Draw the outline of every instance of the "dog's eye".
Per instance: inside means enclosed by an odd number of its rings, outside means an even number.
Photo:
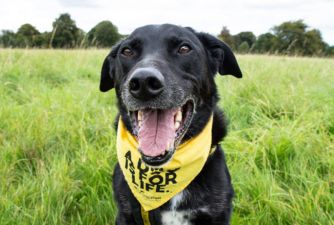
[[[180,54],[186,54],[190,52],[191,50],[190,46],[186,45],[183,45],[179,47],[178,52]]]
[[[124,47],[126,48],[122,49],[121,54],[126,57],[130,57],[134,54],[132,50],[130,48]]]

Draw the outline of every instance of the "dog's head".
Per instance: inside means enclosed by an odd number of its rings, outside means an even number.
[[[235,57],[231,50],[225,43],[206,33],[198,33],[191,29],[168,24],[162,25],[149,25],[137,29],[129,36],[116,45],[104,61],[101,74],[100,91],[105,92],[115,87],[120,112],[123,121],[128,130],[137,138],[143,161],[150,165],[159,166],[171,159],[177,146],[183,141],[198,134],[207,122],[215,106],[217,99],[216,87],[214,83],[214,76],[217,72],[222,75],[230,74],[241,79],[242,75]]]

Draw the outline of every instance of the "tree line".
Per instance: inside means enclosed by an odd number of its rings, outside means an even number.
[[[334,56],[334,46],[331,46],[324,41],[319,30],[315,29],[309,29],[308,25],[301,20],[289,21],[273,27],[270,32],[262,34],[257,37],[250,31],[241,32],[235,35],[231,35],[227,27],[224,26],[218,37],[227,43],[231,48],[240,53],[274,54],[292,55],[311,56]]]
[[[20,26],[16,33],[9,30],[2,30],[2,34],[0,34],[0,46],[6,48],[84,48],[93,46],[96,47],[110,47],[123,37],[118,31],[117,27],[109,21],[103,21],[99,23],[87,33],[78,27],[77,27],[75,22],[67,12],[58,16],[52,24],[53,28],[51,32],[40,32],[32,25],[27,23]]]
[[[262,34],[257,37],[250,31],[241,32],[235,35],[231,34],[227,27],[223,27],[218,37],[229,45],[235,51],[239,53],[276,54],[311,56],[334,56],[334,46],[331,46],[322,39],[320,30],[315,29],[311,29],[301,20],[289,21],[273,27],[269,32]],[[2,30],[0,37],[0,47],[7,48],[76,48],[99,47],[103,48],[110,47],[126,35],[119,34],[117,26],[109,21],[103,21],[94,26],[87,34],[77,26],[75,22],[67,12],[59,16],[52,24],[53,28],[51,32],[40,32],[32,24],[24,24],[15,32],[8,30]]]

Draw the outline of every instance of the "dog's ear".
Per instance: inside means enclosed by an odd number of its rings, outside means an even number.
[[[197,36],[204,46],[208,52],[209,58],[210,70],[212,74],[216,74],[218,72],[222,75],[232,75],[238,78],[242,78],[242,73],[240,69],[234,54],[228,45],[215,37],[209,34],[205,33],[197,33]]]
[[[100,87],[100,91],[105,92],[113,88],[114,87],[113,72],[114,71],[111,71],[112,66],[111,64],[110,55],[108,55],[105,59],[103,63],[102,69],[101,72]]]
[[[115,45],[112,50],[107,56],[104,60],[102,67],[101,73],[100,86],[100,91],[105,92],[109,91],[110,89],[114,88],[114,79],[115,67],[114,69],[115,60],[117,53],[119,49],[120,43],[119,43]]]

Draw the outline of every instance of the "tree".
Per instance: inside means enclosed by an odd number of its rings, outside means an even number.
[[[236,35],[234,35],[235,46],[238,46],[238,49],[241,47],[239,46],[245,42],[246,42],[248,46],[248,48],[252,48],[252,47],[256,40],[256,36],[251,32],[249,31],[245,31],[247,32],[241,32]],[[244,46],[245,48],[245,43]]]
[[[72,20],[70,14],[66,13],[62,14],[52,23],[53,29],[51,37],[50,44],[51,47],[62,48],[72,48],[78,46],[79,44],[82,33],[78,27],[76,25],[74,20]]]
[[[249,44],[245,41],[241,43],[238,47],[238,52],[243,53],[248,53],[250,49],[250,48]]]
[[[121,36],[118,31],[118,28],[109,21],[103,21],[99,23],[89,31],[87,35],[88,37],[89,44],[93,46],[100,47],[110,47],[116,43],[121,37]]]
[[[226,26],[223,26],[223,28],[219,35],[218,34],[218,38],[225,42],[227,44],[233,49],[235,49],[236,48],[235,43],[234,37],[230,34],[230,32]]]
[[[40,33],[35,27],[28,23],[26,24],[21,25],[16,34],[17,46],[18,47],[36,47],[37,45],[37,40]]]
[[[287,54],[300,55],[322,55],[325,50],[325,44],[322,39],[320,31],[315,29],[311,30],[307,30],[308,26],[301,20],[296,20],[298,21],[293,21],[285,22],[280,25],[273,28],[274,33],[277,38],[277,49],[279,53]]]
[[[264,33],[266,34],[261,34],[257,39],[255,43],[254,42],[253,52],[258,53],[274,53],[277,46],[277,37],[271,33]]]
[[[6,47],[16,47],[16,36],[14,32],[9,30],[2,30],[2,35],[0,37],[0,42],[1,46]]]
[[[327,56],[334,56],[334,46],[331,46],[326,43],[325,42],[325,46],[324,55]]]
[[[302,48],[303,46],[303,36],[307,27],[307,26],[302,20],[298,20],[298,21],[289,22],[285,22],[280,25],[273,28],[274,33],[277,37],[278,41],[278,44],[277,49],[279,53],[290,54],[301,54],[303,50]]]
[[[44,33],[40,33],[35,40],[36,46],[40,47],[41,48],[48,48],[49,46],[50,41],[51,37],[52,34],[49,32],[42,32]]]
[[[316,29],[314,29],[307,31],[305,34],[303,45],[303,50],[304,48],[303,55],[309,55],[309,56],[313,55],[317,55],[319,56],[324,54],[325,52],[326,46],[322,39],[320,31]]]
[[[76,47],[86,47],[87,45],[87,39],[85,31],[79,28],[78,27],[77,36],[77,42]]]

